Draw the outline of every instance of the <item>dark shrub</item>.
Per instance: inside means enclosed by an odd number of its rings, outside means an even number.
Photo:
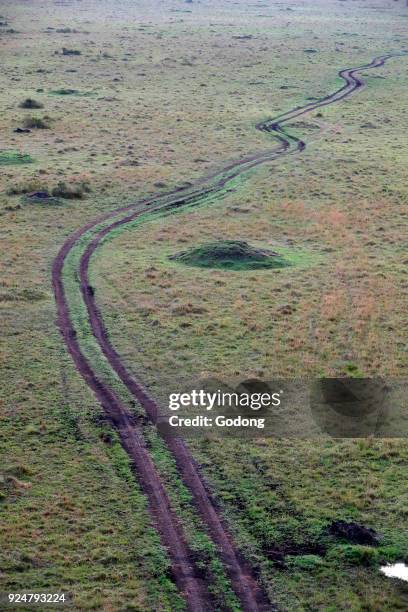
[[[58,197],[66,199],[82,199],[85,195],[91,191],[89,184],[85,182],[75,183],[68,185],[62,181],[52,190],[52,194],[54,197]]]
[[[43,104],[33,99],[29,98],[26,99],[19,104],[20,108],[29,109],[38,109],[43,108]]]
[[[68,49],[64,47],[62,50],[62,54],[64,55],[77,56],[81,55],[81,51],[72,49]]]

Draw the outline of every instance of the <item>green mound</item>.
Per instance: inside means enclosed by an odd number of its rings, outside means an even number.
[[[282,268],[291,265],[291,263],[278,254],[269,250],[255,248],[251,246],[246,242],[242,241],[225,240],[213,243],[209,243],[193,249],[175,254],[169,257],[169,259],[188,265],[206,268],[213,268],[233,270],[248,270],[278,268]]]
[[[15,165],[28,164],[34,162],[30,155],[17,152],[0,151],[0,166],[5,165]]]
[[[61,89],[54,90],[50,92],[51,94],[58,95],[66,96],[67,95],[76,95],[80,93],[79,91],[75,89],[61,88]]]
[[[65,96],[86,97],[90,96],[93,94],[90,92],[83,92],[79,90],[75,89],[67,88],[62,88],[58,89],[49,91],[49,95],[58,96]]]

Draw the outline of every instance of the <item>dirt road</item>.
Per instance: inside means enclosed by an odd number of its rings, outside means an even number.
[[[144,409],[147,417],[152,423],[156,422],[158,407],[154,399],[149,396],[142,384],[129,373],[111,342],[95,300],[94,292],[90,285],[88,275],[89,264],[103,238],[118,227],[126,225],[147,212],[164,211],[174,207],[183,207],[201,203],[221,193],[231,180],[256,166],[290,154],[302,152],[306,147],[305,142],[285,132],[283,124],[324,106],[338,102],[351,95],[364,86],[362,78],[356,75],[361,71],[379,67],[396,54],[378,57],[368,64],[354,68],[341,70],[338,74],[345,82],[341,88],[319,100],[258,124],[257,129],[274,135],[279,142],[274,148],[242,158],[227,165],[219,171],[204,177],[188,188],[159,195],[119,209],[102,216],[79,229],[66,241],[54,262],[52,276],[58,315],[58,324],[65,342],[79,372],[93,391],[120,436],[123,445],[132,460],[137,477],[147,497],[153,522],[161,537],[163,545],[168,549],[176,582],[187,603],[188,609],[196,611],[213,609],[205,582],[195,569],[183,530],[171,507],[165,488],[144,444],[142,433],[134,422],[130,411],[104,381],[100,379],[83,353],[76,334],[75,325],[69,310],[63,275],[64,265],[71,250],[86,238],[78,272],[81,294],[88,313],[88,322],[95,338],[111,367]],[[183,440],[166,438],[166,444],[175,458],[181,477],[188,488],[205,527],[216,546],[234,590],[245,612],[275,609],[257,582],[250,567],[240,555],[227,528],[202,480],[198,468]]]

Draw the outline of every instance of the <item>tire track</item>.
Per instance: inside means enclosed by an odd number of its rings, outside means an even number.
[[[149,510],[155,526],[161,537],[162,544],[169,550],[175,582],[186,600],[189,610],[205,612],[211,609],[211,599],[203,581],[196,577],[191,561],[191,554],[186,544],[183,532],[174,513],[171,508],[169,499],[149,454],[146,449],[141,433],[133,423],[131,415],[112,390],[97,377],[90,364],[81,351],[69,313],[62,280],[62,269],[65,258],[72,246],[68,240],[54,262],[52,271],[55,296],[58,306],[58,324],[64,340],[78,370],[91,389],[118,433],[122,444],[132,461],[139,481],[148,501]]]
[[[157,211],[197,204],[217,194],[233,179],[253,167],[289,154],[301,152],[307,147],[305,142],[285,132],[282,125],[319,108],[345,99],[364,86],[364,81],[357,75],[359,71],[380,67],[389,59],[403,54],[399,53],[376,57],[368,64],[339,71],[339,75],[345,82],[341,88],[317,101],[296,108],[273,119],[258,123],[255,129],[273,134],[279,141],[279,146],[261,153],[255,153],[225,166],[221,170],[199,179],[192,188],[174,190],[116,210],[101,216],[78,230],[65,242],[54,263],[52,274],[58,314],[58,326],[78,369],[118,431],[124,447],[134,463],[138,477],[149,501],[149,508],[164,545],[168,548],[176,581],[191,610],[209,610],[211,605],[203,584],[195,577],[184,535],[171,508],[166,492],[144,444],[141,432],[132,422],[132,416],[111,389],[98,377],[81,351],[70,315],[64,289],[62,273],[66,257],[82,236],[103,222],[129,211],[133,212],[96,231],[86,247],[79,264],[79,280],[82,297],[86,307],[92,332],[109,364],[144,409],[150,422],[157,423],[158,407],[139,381],[129,373],[111,342],[96,303],[93,290],[89,283],[88,271],[90,261],[104,237],[117,228],[130,222],[148,211]],[[245,612],[252,612],[275,609],[257,583],[251,569],[237,551],[232,538],[219,514],[211,494],[205,487],[196,464],[183,440],[172,438],[165,441],[173,455],[184,483],[190,490],[196,507],[212,539],[216,545],[234,590]]]

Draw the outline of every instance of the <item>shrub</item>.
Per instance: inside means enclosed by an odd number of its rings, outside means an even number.
[[[72,49],[70,49],[63,47],[62,52],[62,54],[66,56],[68,55],[73,56],[77,56],[81,55],[81,51]]]
[[[41,191],[45,190],[43,185],[41,185],[38,181],[34,180],[30,180],[26,182],[19,183],[13,186],[11,186],[6,190],[6,194],[10,196],[27,194],[36,191]]]
[[[27,117],[24,122],[24,127],[28,129],[49,129],[50,127],[49,122],[49,118],[47,117],[42,118],[38,117]]]
[[[49,193],[48,187],[37,180],[33,179],[9,187],[6,192],[8,196],[21,195],[30,195],[26,199],[32,202],[37,201],[45,203],[57,203],[57,198],[70,199],[81,199],[92,190],[86,181],[79,182],[68,185],[64,181],[59,182]]]
[[[23,102],[20,103],[20,108],[29,109],[38,109],[43,108],[43,104],[35,100],[30,98],[26,98]]]
[[[89,184],[85,181],[80,182],[69,185],[68,186],[66,182],[62,181],[52,190],[52,196],[67,199],[82,199],[85,195],[91,191]]]

